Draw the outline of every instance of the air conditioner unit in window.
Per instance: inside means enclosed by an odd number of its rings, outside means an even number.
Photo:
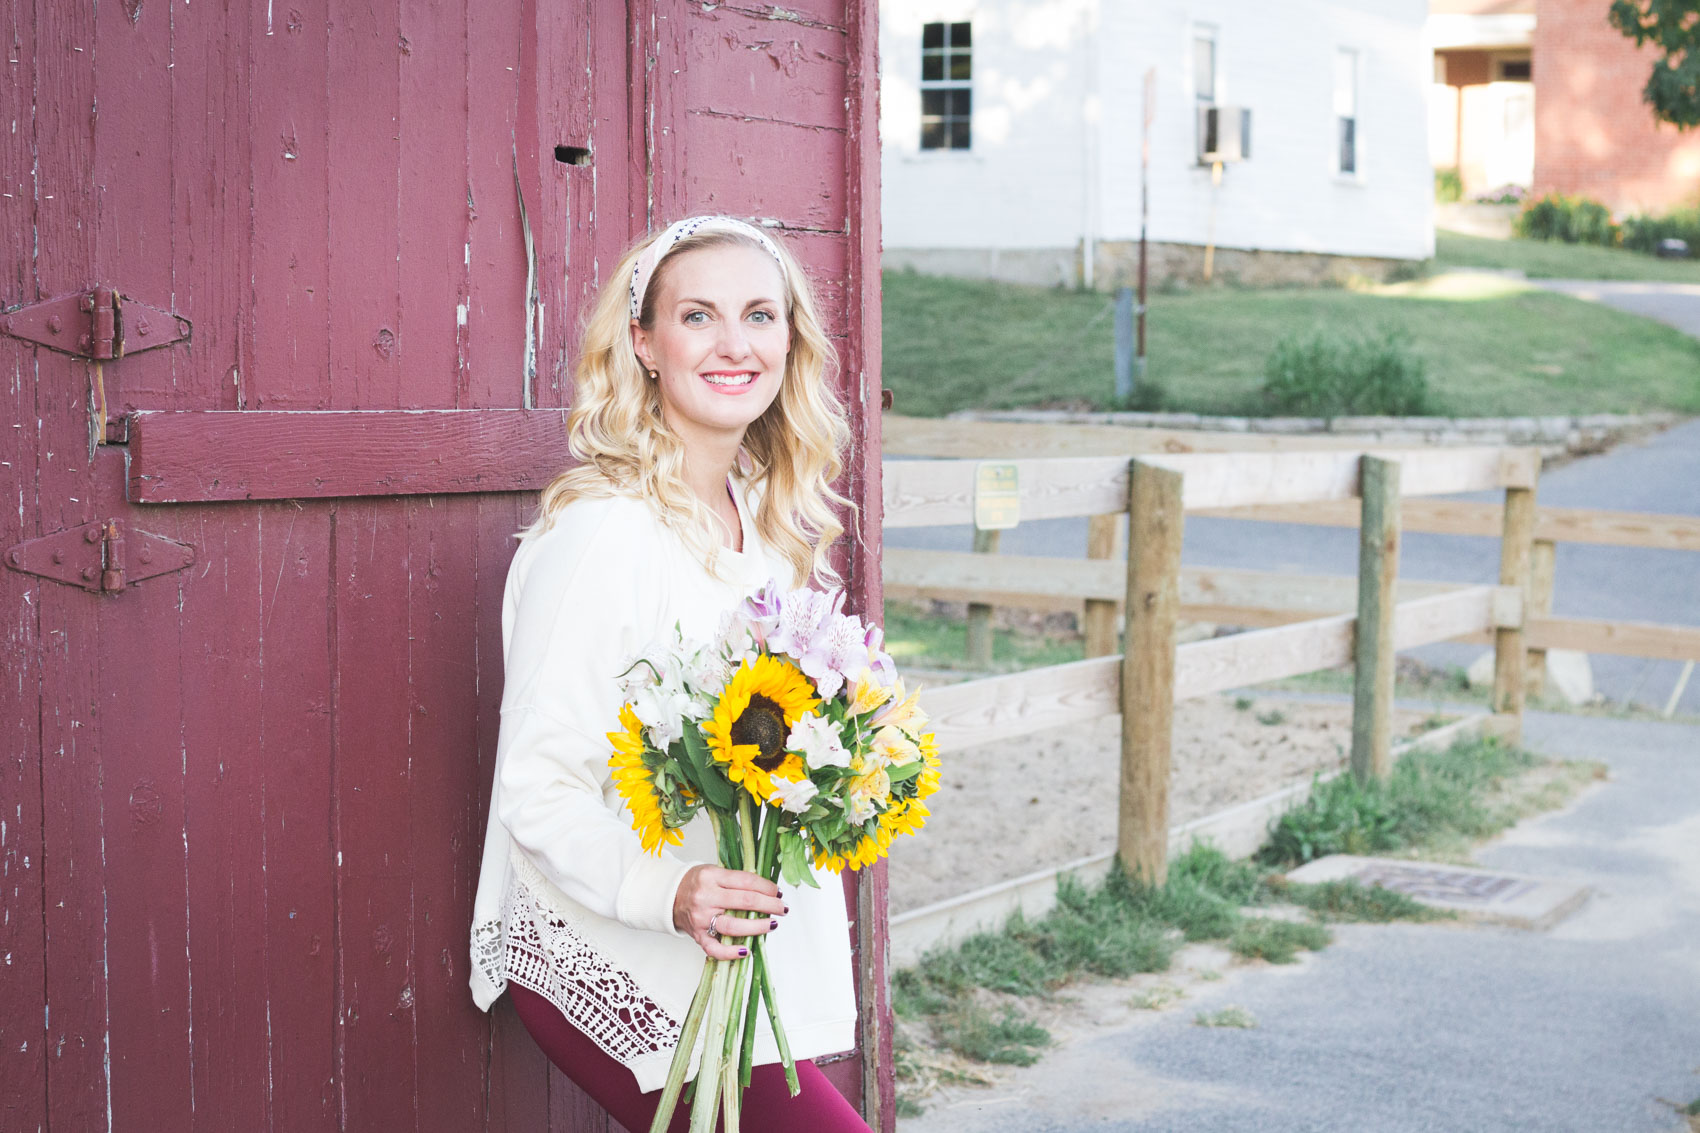
[[[1199,107],[1198,138],[1198,161],[1202,164],[1245,161],[1249,159],[1251,151],[1251,109],[1242,107],[1209,105]]]

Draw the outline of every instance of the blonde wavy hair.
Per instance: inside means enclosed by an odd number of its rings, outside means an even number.
[[[629,284],[637,257],[659,236],[657,232],[629,248],[601,288],[584,328],[567,425],[568,449],[578,463],[557,476],[542,492],[538,516],[521,538],[548,531],[560,510],[575,499],[640,494],[715,573],[724,524],[702,503],[683,479],[685,451],[681,438],[664,421],[657,382],[650,381],[631,344]],[[753,519],[762,540],[792,566],[797,576],[834,586],[839,580],[827,557],[831,546],[845,530],[834,508],[855,508],[830,485],[841,474],[850,436],[844,410],[826,379],[837,357],[824,331],[812,290],[798,262],[776,239],[786,282],[785,313],[792,337],[782,382],[773,404],[746,430],[741,451],[742,472],[761,498]],[[663,256],[648,284],[638,323],[647,330],[654,326],[656,300],[673,263],[684,254],[717,246],[740,245],[770,253],[751,237],[727,230],[710,230],[685,237]]]

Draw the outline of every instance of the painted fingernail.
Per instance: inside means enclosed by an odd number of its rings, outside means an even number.
[[[770,918],[770,930],[775,929],[779,926],[779,922],[778,918]]]
[[[782,914],[788,914],[789,910],[788,905],[782,908]]]
[[[746,948],[738,948],[738,954],[740,958],[747,957],[750,951]]]

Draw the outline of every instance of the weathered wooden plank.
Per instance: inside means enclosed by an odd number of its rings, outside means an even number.
[[[482,1028],[441,1025],[441,1021],[469,1019],[467,944],[484,830],[477,805],[479,763],[467,755],[476,749],[480,706],[470,681],[480,658],[474,609],[481,567],[476,496],[405,501],[411,580],[408,615],[413,629],[406,644],[410,674],[410,857],[416,888],[412,909],[415,1011],[422,1022],[417,1031],[421,1130],[455,1133],[481,1125],[485,1042]],[[483,583],[495,592],[494,576]]]
[[[1505,497],[1503,532],[1501,538],[1500,584],[1518,590],[1527,608],[1531,574],[1532,546],[1536,508],[1534,488],[1508,488]],[[1521,625],[1496,627],[1495,634],[1494,712],[1508,714],[1515,718],[1514,728],[1520,733],[1526,691],[1524,630]]]
[[[1117,846],[1125,870],[1150,884],[1161,885],[1166,881],[1170,767],[1174,701],[1177,695],[1176,626],[1179,609],[1179,575],[1184,528],[1184,480],[1176,472],[1136,459],[1131,470],[1127,572],[1125,654],[1121,675],[1122,724]]]
[[[138,583],[102,610],[97,678],[102,708],[97,741],[101,760],[105,892],[102,912],[107,930],[104,966],[108,981],[107,1015],[112,1067],[110,1107],[144,1128],[194,1129],[190,917],[194,899],[188,859],[190,816],[187,714],[195,694],[185,679],[185,666],[192,664],[193,646],[186,648],[180,614],[188,571]],[[181,539],[185,532],[171,516],[162,533]],[[135,655],[119,643],[146,641],[145,651]]]
[[[1094,659],[930,689],[922,694],[921,703],[930,716],[942,750],[960,750],[997,740],[1082,723],[1120,711],[1120,656]]]
[[[407,639],[415,633],[417,612],[408,599],[412,560],[400,501],[363,501],[338,505],[333,531],[335,574],[333,721],[333,824],[337,855],[338,1037],[343,1120],[347,1128],[417,1129],[419,1123],[416,1048],[418,1033],[413,917],[418,883],[409,853],[412,807],[414,734],[422,725],[412,700]]]
[[[1358,495],[1358,460],[1362,454],[1400,461],[1402,493],[1408,496],[1449,494],[1531,482],[1538,467],[1538,451],[1496,448],[1421,449],[1365,448],[1355,452],[1310,452],[1159,455],[1143,458],[1186,475],[1185,499],[1188,510],[1348,499]]]
[[[1121,601],[1125,571],[1121,562],[1010,555],[978,556],[969,553],[893,548],[884,552],[884,583],[890,597],[954,601],[983,600],[992,605],[1042,609],[1081,609],[1083,601]],[[1296,574],[1232,568],[1183,566],[1180,577],[1180,603],[1194,617],[1229,622],[1234,611],[1285,612],[1290,622],[1311,614],[1347,613],[1355,608],[1357,587],[1352,577]],[[1399,579],[1396,592],[1400,601],[1459,590],[1459,584]]]
[[[139,584],[169,591],[167,599],[177,603],[182,646],[181,750],[164,753],[183,764],[189,942],[189,983],[192,1127],[209,1132],[265,1128],[271,1108],[270,1089],[257,1071],[271,1063],[273,1033],[268,1025],[266,912],[268,844],[262,835],[266,814],[266,752],[262,700],[267,673],[264,665],[261,520],[257,514],[231,515],[227,509],[202,508],[158,513],[170,534],[196,546],[197,561],[211,568],[165,576]],[[162,703],[179,700],[178,688],[159,691]]]
[[[991,668],[993,651],[992,606],[982,601],[970,600],[966,615],[965,654],[969,667],[984,670]],[[974,532],[974,553],[995,556],[999,550],[1000,532],[996,530],[978,530]]]
[[[353,6],[333,5],[327,15],[328,102],[325,135],[328,169],[328,290],[332,408],[369,409],[416,407],[402,362],[399,241],[406,226],[400,212],[400,64],[399,0]]]
[[[1538,508],[1534,536],[1537,540],[1700,551],[1700,517],[1542,506]],[[1403,503],[1402,529],[1428,533],[1498,537],[1502,530],[1503,508],[1498,503],[1410,498]],[[1327,526],[1358,527],[1360,506],[1354,499],[1299,504],[1257,505],[1243,508],[1206,510],[1203,514],[1219,517]]]
[[[1021,488],[1021,520],[1104,514],[1124,510],[1127,497],[1127,460],[1111,457],[1015,461]],[[976,474],[980,461],[884,461],[882,471],[885,528],[892,528],[972,523]]]
[[[1107,656],[1117,652],[1119,627],[1117,602],[1113,596],[1086,599],[1082,616],[1082,629],[1085,640],[1085,656],[1090,657]],[[1089,516],[1087,535],[1087,556],[1089,560],[1106,561],[1112,564],[1123,557],[1122,536],[1127,521],[1120,515]]]
[[[242,369],[233,378],[237,408],[324,409],[333,404],[329,323],[332,300],[327,249],[330,226],[328,127],[328,42],[330,19],[327,0],[293,0],[288,6],[273,5],[256,14],[247,48],[253,59],[246,116],[251,137],[252,204],[251,292],[260,301],[243,313]]]
[[[332,594],[336,572],[332,557],[330,505],[281,503],[255,509],[260,531],[258,587],[263,604],[257,628],[263,667],[258,709],[263,738],[264,814],[257,831],[265,852],[263,929],[267,945],[264,976],[271,1047],[265,1070],[273,1127],[312,1133],[339,1133],[340,1063],[336,1058],[337,1016],[336,849],[329,817],[333,812],[331,690],[337,685],[332,664]]]
[[[1544,649],[1563,648],[1588,652],[1645,657],[1668,660],[1700,660],[1700,627],[1585,618],[1571,618],[1531,615],[1525,635],[1529,643]]]
[[[1085,425],[1045,425],[1023,422],[974,421],[912,417],[893,412],[884,415],[885,455],[938,458],[1007,459],[1227,452],[1272,452],[1334,450],[1362,451],[1363,438],[1328,435],[1293,436]]]
[[[1185,644],[1176,649],[1174,696],[1180,700],[1350,663],[1355,615],[1346,614]]]
[[[684,22],[679,49],[685,67],[693,77],[692,111],[732,116],[773,115],[795,125],[844,131],[848,128],[847,103],[849,78],[847,30],[794,20],[775,20],[758,11],[722,5]]]
[[[1362,524],[1360,528],[1356,631],[1354,635],[1354,666],[1351,767],[1359,783],[1385,780],[1392,770],[1392,716],[1395,670],[1394,620],[1396,608],[1395,589],[1399,567],[1401,469],[1399,463],[1365,455],[1361,466]]]
[[[104,810],[102,789],[101,692],[94,658],[99,655],[102,605],[92,594],[46,582],[32,591],[39,602],[40,772],[43,812],[40,864],[46,917],[41,927],[46,1008],[42,1017],[47,1057],[45,1080],[35,1086],[50,1103],[52,1128],[106,1128],[112,1076],[108,1060],[107,998],[108,993]],[[5,117],[20,120],[17,108],[32,106],[32,119],[18,121],[16,132],[33,151],[19,169],[28,170],[26,205],[33,217],[20,230],[31,241],[6,272],[20,271],[20,292],[33,300],[86,288],[97,260],[95,216],[99,207],[93,168],[94,45],[96,17],[93,7],[39,2],[34,5],[34,91]],[[46,350],[36,350],[30,375],[36,413],[16,423],[28,443],[34,493],[21,501],[33,537],[73,527],[96,518],[98,473],[111,473],[120,454],[103,450],[98,470],[88,454],[90,378],[87,365]]]
[[[1531,560],[1531,576],[1528,595],[1528,613],[1533,616],[1543,616],[1551,614],[1556,565],[1556,545],[1551,541],[1537,537],[1532,545]],[[1526,694],[1538,696],[1545,690],[1547,650],[1531,646],[1528,650],[1525,665]],[[1540,515],[1537,511],[1536,526],[1538,531],[1540,523]]]
[[[564,417],[558,410],[276,411],[140,413],[132,420],[128,487],[133,503],[157,503],[534,490],[546,484],[566,463]]]
[[[739,154],[739,162],[689,160],[677,173],[693,210],[776,221],[787,227],[837,234],[845,230],[848,215],[846,133],[840,129],[792,124],[782,106],[763,108],[764,118],[750,112],[724,113],[698,101],[679,125],[691,135],[690,145],[696,154]],[[707,81],[702,73],[692,73],[698,83]]]
[[[0,567],[0,824],[0,909],[0,956],[10,957],[0,1018],[0,1127],[33,1131],[47,1128],[48,1005],[43,932],[47,917],[43,848],[45,835],[42,659],[45,629],[40,623],[41,579]],[[21,5],[11,21],[10,61],[0,76],[0,104],[15,109],[0,120],[0,258],[6,297],[13,302],[36,298],[34,231],[35,190],[32,184],[36,139],[27,121],[14,130],[10,123],[34,103],[37,79],[36,15]],[[0,510],[0,551],[39,534],[34,511],[39,498],[36,471],[40,418],[37,406],[36,352],[15,339],[0,340],[0,419],[15,427],[0,428],[0,491],[17,505]]]
[[[524,25],[520,5],[484,4],[467,12],[467,68],[463,95],[468,105],[465,179],[467,294],[466,326],[459,328],[464,406],[508,408],[535,404],[557,406],[563,402],[558,381],[549,392],[527,390],[527,267],[525,246],[518,219],[515,185],[515,147],[520,103],[519,49],[535,35],[535,28]],[[526,202],[532,216],[534,243],[546,207],[533,186]],[[577,307],[544,310],[558,320],[577,319]],[[535,80],[529,90],[536,99],[551,96]],[[605,155],[607,163],[619,165],[619,149]],[[610,227],[618,227],[618,213],[605,218]],[[573,137],[560,137],[557,142],[586,144]],[[538,256],[550,255],[552,250],[538,245]],[[557,285],[538,277],[538,288]]]
[[[1406,650],[1442,641],[1455,640],[1488,632],[1500,626],[1517,623],[1517,618],[1501,616],[1505,588],[1481,585],[1399,602],[1393,620],[1393,637],[1396,650]]]

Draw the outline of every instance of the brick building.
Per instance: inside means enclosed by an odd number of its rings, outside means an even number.
[[[1435,168],[1457,168],[1469,195],[1512,183],[1542,193],[1580,194],[1602,201],[1618,213],[1659,212],[1700,199],[1700,130],[1685,134],[1656,120],[1640,94],[1656,55],[1651,49],[1639,49],[1608,23],[1603,0],[1432,0],[1426,32],[1436,60],[1430,106],[1430,152]]]

